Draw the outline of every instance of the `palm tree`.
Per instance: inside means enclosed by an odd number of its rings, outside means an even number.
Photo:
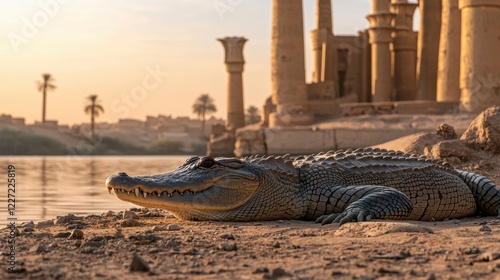
[[[193,113],[197,114],[198,116],[202,121],[202,135],[204,135],[205,125],[206,115],[209,114],[215,113],[217,110],[215,105],[214,104],[214,100],[207,94],[203,94],[199,96],[195,102],[192,107],[193,111]]]
[[[90,105],[89,103],[85,108],[85,112],[91,116],[91,129],[92,137],[95,137],[94,129],[95,127],[95,118],[99,116],[102,113],[104,113],[104,109],[102,105],[98,104],[99,100],[97,98],[99,97],[96,95],[91,95],[87,97],[87,100],[90,101]]]
[[[55,81],[51,75],[52,74],[45,73],[43,75],[42,73],[43,81],[37,81],[37,85],[38,91],[42,92],[43,96],[42,115],[42,123],[45,123],[46,119],[46,96],[48,91],[56,90],[56,86],[52,83]]]
[[[247,108],[246,121],[247,124],[254,124],[260,122],[261,119],[259,113],[259,109],[256,107],[252,105]]]

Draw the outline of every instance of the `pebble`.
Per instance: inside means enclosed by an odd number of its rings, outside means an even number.
[[[147,272],[150,270],[149,265],[145,260],[135,253],[134,253],[130,267],[130,271]]]
[[[83,231],[79,229],[74,229],[71,233],[69,237],[67,238],[70,239],[81,239],[79,240],[83,239],[84,235]]]
[[[427,273],[426,280],[436,280],[437,278],[435,274],[433,273],[429,273],[428,275]]]
[[[42,244],[37,244],[33,246],[29,249],[29,252],[34,253],[40,254],[41,253],[45,251],[46,247]]]
[[[92,247],[97,248],[103,246],[103,242],[97,241],[88,241],[83,244],[84,247]]]
[[[139,219],[139,216],[135,213],[131,211],[126,211],[128,210],[124,211],[123,212],[123,219],[126,220],[131,219],[135,219],[133,220]]]
[[[236,251],[237,249],[237,245],[234,243],[223,243],[218,246],[219,251],[220,250],[227,251]]]
[[[280,248],[280,243],[276,241],[276,243],[275,241],[272,245],[273,248]]]
[[[55,235],[54,234],[54,238],[68,238],[71,234],[71,232],[60,232]]]
[[[486,225],[482,225],[479,230],[479,231],[486,232],[490,232],[492,231],[490,227]]]
[[[29,227],[25,227],[27,228],[24,228],[23,232],[30,233],[30,232],[34,232],[35,230],[36,229]]]
[[[163,231],[167,230],[165,226],[161,225],[156,225],[152,227],[152,230],[153,232],[158,231]]]
[[[500,259],[500,252],[486,252],[478,256],[478,260],[486,262],[493,261],[499,259]]]
[[[124,220],[119,224],[123,227],[133,227],[141,225],[139,224],[141,223],[136,220],[132,219],[126,219],[128,220]]]
[[[230,233],[224,233],[219,236],[223,239],[234,240],[236,239],[236,236],[234,234]]]
[[[32,221],[24,223],[20,226],[22,227],[29,228],[34,228],[35,226],[34,222]]]
[[[167,226],[167,230],[170,231],[177,231],[181,229],[179,225],[175,224],[170,224]]]
[[[257,267],[254,271],[253,273],[256,274],[261,273],[265,273],[269,272],[269,269],[266,267]]]
[[[58,216],[56,220],[55,224],[60,225],[69,223],[76,220],[81,220],[84,218],[76,216],[73,214],[69,214],[65,216]]]

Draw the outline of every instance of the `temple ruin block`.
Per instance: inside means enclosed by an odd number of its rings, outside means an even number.
[[[271,61],[272,59],[271,71],[272,77],[271,81],[272,85],[272,100],[276,107],[276,112],[270,114],[269,119],[270,126],[282,126],[308,124],[313,121],[313,115],[306,111],[307,93],[305,78],[304,44],[303,27],[303,15],[302,0],[273,0],[272,40]]]
[[[460,101],[464,110],[476,113],[492,105],[500,104],[500,1],[496,0],[459,0],[459,6],[461,13],[461,28],[460,83],[461,96]]]
[[[391,25],[391,21],[395,15],[387,11],[382,11],[367,16],[370,25],[369,32],[369,37],[372,51],[371,58],[371,81],[372,101],[375,102],[390,101],[392,96],[393,86],[391,71],[391,55],[390,44],[392,41],[392,36],[391,36],[393,29]],[[379,3],[384,1],[373,1]]]
[[[393,21],[394,30],[392,34],[392,42],[391,46],[392,56],[392,74],[394,81],[394,100],[400,101],[405,100],[415,100],[416,72],[416,62],[417,38],[413,30],[413,15],[415,10],[418,5],[416,4],[410,3],[406,0],[393,0],[391,6],[391,12],[395,14]]]
[[[437,75],[438,59],[440,35],[442,5],[441,0],[419,0],[420,26],[418,37],[418,44],[417,79],[417,99],[422,100],[436,100]]]
[[[440,102],[458,102],[460,99],[460,86],[459,82],[460,72],[460,47],[461,25],[461,16],[458,4],[458,0],[442,0],[442,21],[440,38],[439,53],[436,100]]]
[[[225,62],[228,75],[228,83],[227,90],[228,88],[227,101],[227,113],[226,130],[234,130],[245,126],[244,104],[243,93],[243,81],[242,74],[244,67],[243,47],[247,40],[242,37],[224,37],[226,38],[218,39],[224,47],[225,51]]]

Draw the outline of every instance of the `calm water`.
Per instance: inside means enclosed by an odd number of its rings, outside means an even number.
[[[99,214],[110,210],[117,211],[133,207],[135,205],[124,202],[109,194],[104,184],[107,177],[122,170],[130,175],[148,175],[173,170],[183,163],[189,157],[185,156],[95,156],[91,157],[73,156],[54,156],[44,157],[40,156],[14,157],[8,157],[2,156],[0,160],[0,225],[7,224],[7,167],[10,163],[16,167],[16,216],[19,222],[26,221],[37,221],[50,219],[70,213],[77,214]]]

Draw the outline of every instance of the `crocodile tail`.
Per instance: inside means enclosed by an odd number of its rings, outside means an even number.
[[[495,184],[485,177],[477,174],[465,171],[456,170],[458,176],[463,180],[473,193],[478,209],[482,214],[487,215],[500,215],[500,190]]]

